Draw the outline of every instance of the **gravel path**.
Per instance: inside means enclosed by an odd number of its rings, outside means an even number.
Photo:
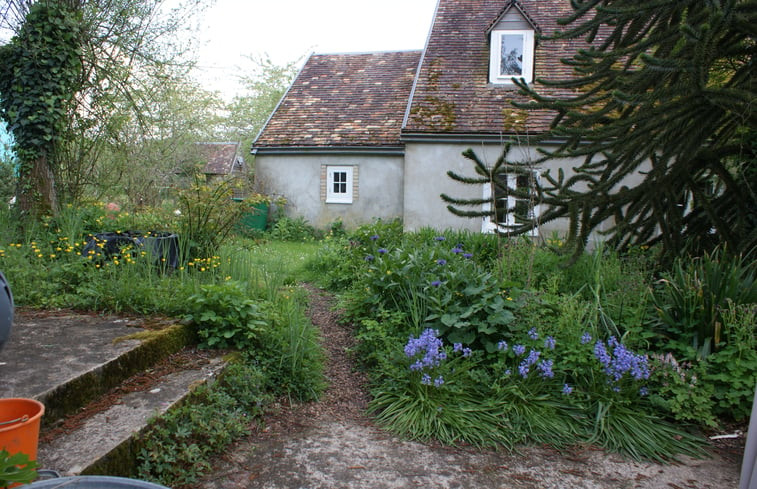
[[[524,447],[516,453],[446,447],[403,440],[374,426],[365,413],[368,397],[365,377],[355,369],[355,362],[348,353],[354,344],[351,326],[339,323],[331,298],[327,293],[307,285],[310,294],[309,317],[320,330],[328,357],[326,372],[329,386],[319,402],[293,406],[279,404],[265,420],[264,427],[230,448],[217,462],[215,470],[196,486],[205,489],[259,488],[264,489],[386,489],[416,487],[437,488],[581,488],[594,489],[627,488],[650,489],[728,489],[737,487],[740,458],[733,450],[722,451],[705,460],[685,459],[682,464],[664,465],[628,461],[619,456],[588,448],[562,453],[546,447]]]

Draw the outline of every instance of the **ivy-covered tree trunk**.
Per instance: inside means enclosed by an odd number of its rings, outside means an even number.
[[[48,162],[47,156],[42,155],[32,161],[26,160],[21,163],[19,177],[19,187],[17,191],[17,204],[20,211],[26,215],[35,216],[53,214],[57,211],[58,205],[54,174]]]
[[[0,48],[0,115],[6,122],[15,139],[15,151],[20,161],[18,204],[22,213],[32,216],[55,212],[57,208],[55,180],[55,153],[62,141],[70,105],[73,99],[76,83],[81,78],[80,39],[80,14],[74,2],[38,2],[31,6],[22,26],[11,41]]]

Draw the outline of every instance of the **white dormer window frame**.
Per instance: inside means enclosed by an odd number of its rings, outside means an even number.
[[[523,78],[527,84],[533,82],[535,38],[533,30],[492,30],[490,41],[490,74],[489,81],[494,84],[508,84],[513,85],[513,78]],[[508,55],[502,56],[505,49],[517,58],[512,61],[516,64],[512,65],[515,69],[508,69],[506,61]],[[519,69],[521,73],[517,73]]]

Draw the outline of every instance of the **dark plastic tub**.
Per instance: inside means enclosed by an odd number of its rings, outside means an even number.
[[[63,489],[171,489],[164,486],[140,480],[108,476],[74,476],[49,479],[35,482],[25,486],[21,489],[54,489],[58,488]]]

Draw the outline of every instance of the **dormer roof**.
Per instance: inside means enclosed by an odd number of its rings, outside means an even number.
[[[516,0],[512,0],[507,2],[500,13],[490,24],[486,31],[487,35],[491,33],[502,20],[509,14],[511,10],[515,10],[530,26],[534,31],[540,33],[541,30],[536,22],[521,5],[520,1]]]

